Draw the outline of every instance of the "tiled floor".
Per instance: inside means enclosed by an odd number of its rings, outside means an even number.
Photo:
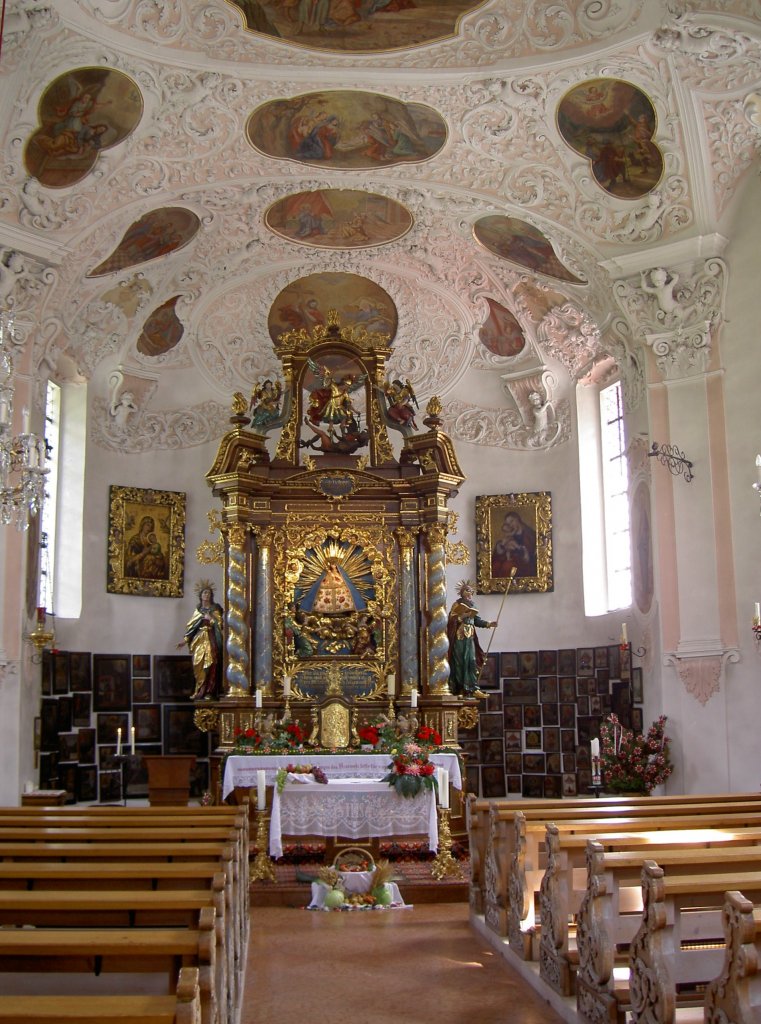
[[[241,1024],[420,1024],[558,1024],[560,1018],[469,928],[467,904],[420,904],[409,910],[318,913],[286,908],[253,908],[244,1000]]]

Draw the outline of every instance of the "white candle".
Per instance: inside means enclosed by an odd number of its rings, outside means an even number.
[[[30,431],[30,413],[28,407],[24,407],[22,411],[22,433],[27,435]]]
[[[621,644],[625,645],[628,644],[628,637],[627,624],[624,622],[621,627]]]
[[[758,484],[758,488],[761,489],[761,454],[756,456],[755,463],[757,471]]]
[[[134,755],[135,753],[135,728],[134,724],[131,728],[131,754]]]
[[[389,697],[393,697],[395,694],[395,676],[392,672],[386,676],[387,692]]]
[[[261,689],[257,688],[255,698],[255,705],[257,709],[262,709],[262,693]]]
[[[761,620],[761,603],[755,601],[754,619],[754,623],[758,624]]]
[[[591,741],[591,754],[592,758],[599,758],[600,754],[600,742],[598,738],[593,738]]]
[[[121,727],[117,727],[117,746],[116,753],[118,757],[121,753],[121,736],[122,732]]]
[[[291,676],[285,675],[283,682],[283,691],[284,697],[289,697],[291,692]]]
[[[448,809],[450,805],[449,798],[449,773],[447,769],[441,768],[441,773],[439,787],[439,802],[441,808]]]
[[[418,691],[416,688],[412,688],[411,693],[411,698],[410,702],[411,708],[418,708]]]
[[[590,743],[591,749],[592,769],[593,785],[599,785],[601,781],[600,750],[600,744],[599,739],[593,738]]]
[[[257,809],[261,811],[265,809],[266,805],[266,792],[265,769],[257,769]]]

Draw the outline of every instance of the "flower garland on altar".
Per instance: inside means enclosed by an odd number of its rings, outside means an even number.
[[[661,715],[650,727],[646,735],[634,732],[622,725],[615,714],[611,714],[600,726],[600,753],[603,782],[605,789],[616,792],[630,792],[648,794],[669,777],[673,770],[669,755],[669,739],[665,734],[666,715]]]

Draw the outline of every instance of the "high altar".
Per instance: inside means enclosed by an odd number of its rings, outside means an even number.
[[[313,746],[342,749],[360,746],[359,728],[379,716],[416,715],[420,723],[434,726],[446,746],[458,745],[458,725],[474,724],[476,704],[450,694],[445,573],[450,500],[464,479],[450,438],[440,430],[440,401],[431,398],[422,420],[410,382],[387,380],[385,364],[390,352],[388,335],[342,326],[331,311],[325,324],[281,335],[274,346],[282,367],[282,381],[267,380],[257,386],[250,404],[241,394],[234,397],[232,428],[224,437],[207,478],[223,509],[226,658],[222,693],[216,699],[199,701],[194,717],[199,728],[217,731],[222,752],[231,747],[238,732],[286,716],[299,723]],[[267,452],[267,435],[279,431],[273,457]],[[262,690],[261,709],[255,707],[255,690]]]

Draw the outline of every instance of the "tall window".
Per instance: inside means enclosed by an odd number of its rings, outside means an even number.
[[[625,440],[622,387],[620,381],[600,391],[601,460],[606,546],[608,604],[609,610],[630,606],[632,598],[631,581],[630,524],[628,497],[628,470],[625,452]]]
[[[49,380],[46,391],[45,428],[44,433],[48,455],[46,465],[49,471],[46,478],[45,497],[42,509],[40,545],[40,566],[38,606],[44,606],[50,614],[55,611],[54,592],[56,541],[56,528],[59,476],[61,388],[53,382]]]
[[[607,386],[585,383],[577,388],[583,580],[585,612],[588,616],[597,616],[631,605],[631,581],[628,492],[628,468],[625,453],[623,394],[620,381]]]

